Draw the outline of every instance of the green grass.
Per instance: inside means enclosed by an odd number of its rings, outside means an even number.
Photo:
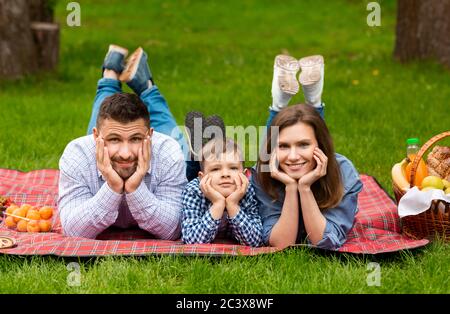
[[[382,12],[382,27],[367,27],[366,1],[238,1],[127,1],[126,5],[119,1],[80,1],[82,27],[66,26],[66,1],[59,0],[56,9],[57,20],[61,23],[61,47],[59,68],[56,73],[34,75],[15,82],[0,82],[0,109],[3,117],[0,135],[0,167],[27,170],[58,167],[58,161],[67,142],[85,134],[102,61],[109,42],[133,49],[140,45],[148,52],[151,68],[160,89],[165,96],[178,123],[183,124],[184,115],[191,110],[201,110],[208,114],[220,114],[228,125],[264,125],[269,101],[274,56],[279,53],[289,53],[298,58],[317,53],[324,55],[326,63],[324,96],[327,123],[334,137],[336,150],[350,158],[361,173],[373,174],[391,194],[390,167],[405,155],[405,138],[417,136],[423,141],[448,129],[449,72],[433,61],[414,62],[406,65],[397,63],[393,58],[396,9],[394,1],[379,1]],[[449,244],[437,243],[411,253],[400,253],[376,259],[381,267],[381,286],[367,286],[368,265],[375,257],[321,255],[309,250],[300,249],[271,255],[243,258],[146,257],[142,258],[107,258],[80,261],[82,278],[81,287],[69,287],[66,282],[68,260],[46,257],[27,258],[0,256],[0,292],[7,293],[117,293],[350,293],[449,293]],[[291,102],[302,102],[302,96],[300,92]]]

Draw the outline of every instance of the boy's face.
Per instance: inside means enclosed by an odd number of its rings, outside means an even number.
[[[227,197],[235,191],[237,187],[234,179],[239,179],[238,174],[243,172],[243,168],[242,161],[240,161],[239,154],[234,152],[221,154],[217,160],[216,156],[211,156],[203,161],[203,172],[200,171],[199,174],[201,180],[207,173],[211,178],[211,186],[225,197]]]

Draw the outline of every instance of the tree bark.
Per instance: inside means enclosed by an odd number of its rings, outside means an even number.
[[[58,63],[59,49],[59,25],[54,23],[32,22],[31,27],[34,41],[36,46],[37,54],[37,64],[39,69],[48,70],[55,69]]]
[[[0,0],[0,78],[17,78],[25,74],[34,72],[37,68],[36,51],[34,42],[32,36],[30,25],[28,6],[26,0]]]
[[[29,11],[30,21],[48,22],[51,23],[53,22],[53,18],[54,14],[53,8],[50,7],[49,4],[48,0],[26,0],[29,5]]]
[[[0,78],[8,78],[13,79],[21,77],[26,74],[34,72],[40,69],[45,70],[51,70],[55,68],[58,62],[59,46],[59,24],[53,24],[53,8],[49,7],[49,0],[0,0]]]
[[[396,40],[394,56],[402,62],[418,59],[436,58],[440,62],[450,68],[450,0],[398,0],[397,17]]]

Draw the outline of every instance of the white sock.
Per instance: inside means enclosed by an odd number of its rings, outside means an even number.
[[[308,85],[302,85],[302,87],[306,103],[314,106],[315,107],[320,107],[322,103],[321,99],[322,91],[323,93],[324,77],[324,65],[323,67],[322,65],[321,70],[320,80],[315,83]]]

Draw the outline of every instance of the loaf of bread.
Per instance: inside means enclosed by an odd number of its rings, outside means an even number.
[[[432,151],[428,154],[427,161],[428,175],[433,175],[450,181],[450,147],[442,146],[435,146]]]

